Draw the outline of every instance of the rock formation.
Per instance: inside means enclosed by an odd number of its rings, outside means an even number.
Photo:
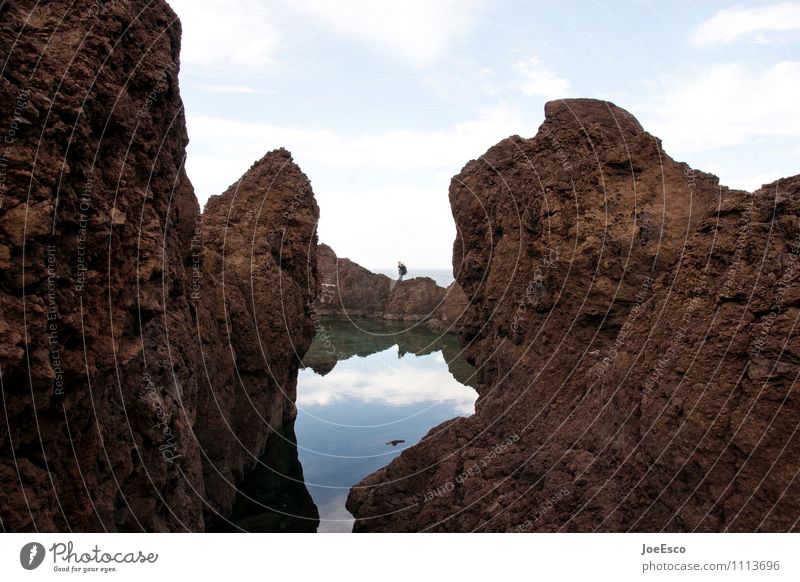
[[[362,317],[381,318],[388,303],[393,281],[385,275],[374,273],[346,258],[338,258],[332,248],[325,244],[319,244],[317,257],[321,282],[321,291],[315,306],[318,313],[323,316],[338,315],[353,317]]]
[[[434,317],[425,322],[426,327],[438,333],[444,333],[446,332],[457,333],[461,318],[466,311],[469,301],[466,295],[458,282],[454,280],[445,291],[444,298],[439,308]]]
[[[426,277],[417,277],[397,283],[391,293],[382,318],[403,321],[423,321],[436,316],[445,299],[446,290],[436,284],[433,279]]]
[[[222,195],[209,198],[202,216],[204,282],[197,305],[197,349],[204,358],[205,377],[198,397],[196,433],[203,456],[205,491],[211,507],[206,510],[207,524],[231,510],[236,491],[233,486],[253,467],[268,438],[295,418],[296,379],[300,360],[309,347],[315,331],[309,310],[316,293],[315,234],[319,213],[308,178],[299,169],[285,149],[268,153]]]
[[[321,316],[339,316],[351,318],[378,318],[414,322],[433,320],[432,329],[443,327],[446,332],[452,325],[444,325],[442,310],[447,307],[447,317],[452,317],[454,309],[449,298],[451,294],[457,300],[458,289],[451,293],[438,285],[433,279],[426,277],[417,277],[398,282],[382,274],[374,273],[346,258],[338,258],[335,253],[328,245],[320,244],[318,248],[318,260],[321,282],[321,292],[315,304],[316,313]]]
[[[454,266],[470,303],[458,326],[468,359],[478,367],[479,397],[474,417],[444,422],[418,444],[352,489],[347,506],[356,517],[355,531],[785,531],[800,528],[800,487],[795,460],[800,452],[800,408],[793,390],[800,367],[800,344],[794,336],[798,312],[800,177],[781,180],[752,194],[719,187],[716,178],[673,161],[629,113],[605,101],[565,100],[546,104],[545,121],[534,139],[510,137],[470,163],[451,182],[450,197],[460,239],[454,245]]]
[[[4,413],[0,419],[0,525],[7,531],[196,531],[231,510],[234,481],[255,464],[271,432],[293,416],[294,372],[314,330],[307,321],[309,304],[316,293],[314,235],[317,209],[307,180],[282,150],[267,156],[225,195],[211,202],[201,222],[197,201],[183,168],[187,136],[177,77],[181,26],[172,10],[161,0],[84,4],[84,10],[67,1],[40,3],[25,0],[0,6],[0,51],[8,58],[0,76],[1,129],[4,139],[0,160],[0,375]]]

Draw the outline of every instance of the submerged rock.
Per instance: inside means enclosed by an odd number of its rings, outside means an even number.
[[[353,488],[347,501],[358,531],[782,531],[798,529],[800,489],[792,462],[800,453],[800,408],[790,392],[800,366],[800,345],[791,334],[798,315],[800,177],[780,180],[752,194],[720,188],[715,177],[672,160],[630,114],[608,102],[578,99],[547,103],[544,122],[535,138],[510,137],[470,163],[451,181],[450,198],[460,238],[453,247],[460,286],[471,299],[458,327],[467,358],[477,366],[479,399],[473,417],[451,421],[432,429],[426,438]]]

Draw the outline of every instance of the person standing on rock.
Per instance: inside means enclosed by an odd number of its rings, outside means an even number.
[[[402,261],[398,261],[398,274],[399,272],[398,282],[402,282],[403,278],[407,273],[407,269],[403,262]]]

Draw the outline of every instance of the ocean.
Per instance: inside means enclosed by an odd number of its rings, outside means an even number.
[[[447,288],[454,280],[452,268],[424,269],[415,269],[407,264],[408,274],[403,278],[407,280],[416,277],[428,277],[434,280],[438,285]],[[398,272],[395,266],[390,268],[369,268],[372,272],[384,274],[394,279],[398,278]]]

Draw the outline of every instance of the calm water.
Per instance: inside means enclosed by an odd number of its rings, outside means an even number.
[[[407,265],[408,273],[404,278],[407,279],[418,277],[428,277],[434,280],[439,285],[446,288],[454,281],[453,273],[451,268],[427,269],[416,269],[411,266]],[[372,272],[383,274],[395,279],[398,277],[397,267],[390,267],[388,268],[370,268]]]
[[[287,427],[282,439],[272,439],[259,467],[242,484],[232,520],[237,529],[249,531],[297,531],[350,532],[354,520],[344,507],[350,487],[372,472],[387,464],[405,448],[414,445],[433,427],[450,418],[472,414],[477,393],[472,389],[474,369],[464,360],[455,336],[440,337],[419,326],[411,328],[401,324],[377,321],[323,320],[298,378],[298,417],[293,427]],[[406,441],[395,446],[386,443],[394,440]]]

